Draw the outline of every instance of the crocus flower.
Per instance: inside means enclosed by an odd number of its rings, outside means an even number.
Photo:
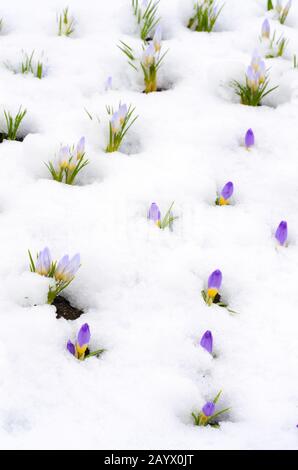
[[[85,354],[87,348],[90,341],[91,334],[90,333],[89,325],[86,323],[82,325],[79,331],[77,340],[76,349],[79,357],[80,357]]]
[[[142,63],[145,67],[149,67],[154,64],[155,56],[155,48],[153,43],[152,41],[148,47],[147,47],[143,53],[142,59]]]
[[[287,222],[285,221],[281,221],[276,231],[275,236],[275,237],[280,245],[283,246],[284,246],[287,240],[288,234]]]
[[[57,267],[55,271],[55,279],[60,282],[64,282],[66,283],[70,282],[74,279],[75,275],[78,270],[80,266],[80,255],[76,253],[71,260],[68,255],[63,256],[63,257],[59,262]]]
[[[85,150],[85,137],[81,137],[81,138],[78,143],[76,149],[76,157],[78,160],[82,158],[84,156]]]
[[[74,344],[69,340],[67,343],[67,350],[73,355],[77,358],[83,360],[90,341],[90,337],[91,337],[89,325],[86,323],[81,326],[81,327],[78,333],[77,338],[76,344]]]
[[[218,293],[221,286],[222,280],[222,274],[220,270],[216,270],[209,276],[208,283],[208,288],[207,292],[209,301],[211,301],[212,302]]]
[[[255,139],[254,134],[252,129],[248,129],[245,136],[245,146],[248,150],[249,149],[254,145],[255,141]]]
[[[70,340],[67,343],[67,349],[71,354],[75,356],[76,355],[76,351],[75,346]]]
[[[107,91],[112,89],[112,78],[113,77],[109,76],[106,81],[105,86],[105,90]]]
[[[68,168],[69,160],[71,157],[70,150],[69,146],[64,146],[60,148],[58,159],[59,165],[61,169],[65,169]]]
[[[119,111],[119,117],[121,125],[124,123],[126,117],[128,112],[127,105],[125,104],[121,105],[119,107],[118,113]]]
[[[213,415],[215,410],[215,404],[212,402],[208,402],[203,406],[202,410],[202,414],[203,413],[205,417],[209,417]]]
[[[227,205],[229,204],[229,200],[231,197],[233,193],[234,189],[233,183],[232,182],[228,182],[223,188],[220,194],[218,205]]]
[[[154,48],[156,53],[160,52],[161,48],[162,34],[162,29],[161,25],[158,25],[155,31],[155,33],[153,37],[153,42]]]
[[[112,131],[115,135],[116,134],[120,131],[121,128],[121,125],[119,111],[117,111],[112,115],[111,122],[110,120],[111,124]]]
[[[204,333],[204,334],[201,339],[200,344],[203,348],[211,354],[212,354],[213,346],[213,339],[212,332],[208,330]]]
[[[268,20],[269,19],[265,19],[262,25],[261,34],[263,39],[264,38],[269,39],[270,37],[270,24]]]
[[[148,212],[148,219],[153,221],[156,225],[160,224],[161,218],[161,213],[156,203],[152,203]]]
[[[51,259],[51,255],[49,250],[46,246],[39,254],[37,258],[36,267],[36,272],[41,275],[46,276],[48,275],[51,269],[52,262]]]

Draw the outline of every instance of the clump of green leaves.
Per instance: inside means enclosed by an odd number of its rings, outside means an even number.
[[[252,61],[247,70],[245,78],[245,83],[241,83],[237,81],[233,81],[230,85],[234,88],[235,92],[240,98],[241,103],[245,105],[254,106],[261,106],[263,98],[276,89],[278,86],[268,89],[269,83],[269,78],[264,61],[260,57],[255,55],[252,59]]]
[[[58,36],[65,36],[69,37],[74,31],[75,29],[74,27],[75,21],[73,17],[69,15],[69,9],[67,6],[58,17]]]
[[[75,180],[79,172],[87,165],[88,165],[89,161],[85,159],[85,139],[83,136],[79,141],[76,147],[62,146],[60,149],[57,163],[50,162],[46,163],[46,165],[50,172],[52,176],[53,180],[67,184],[71,185],[75,183]]]
[[[142,55],[140,59],[137,59],[133,50],[131,47],[122,41],[120,41],[119,49],[129,58],[128,63],[134,70],[138,71],[137,63],[139,62],[140,67],[142,71],[144,78],[144,83],[145,87],[144,92],[146,93],[157,92],[157,78],[158,72],[162,64],[164,58],[168,51],[162,54],[161,52],[162,44],[162,31],[159,25],[156,30],[153,38],[148,45],[142,47]]]
[[[108,113],[110,117],[109,126],[109,141],[106,150],[107,153],[111,153],[119,150],[123,140],[130,127],[131,127],[138,117],[138,116],[133,117],[133,114],[136,108],[132,108],[131,105],[127,108],[127,104],[119,105],[118,111],[114,111],[113,107],[107,106],[106,108]]]
[[[226,408],[217,412],[215,411],[217,403],[221,395],[222,391],[220,391],[216,396],[213,401],[205,403],[200,412],[196,413],[193,412],[192,415],[194,422],[195,426],[201,426],[205,427],[209,425],[209,426],[214,427],[219,429],[220,425],[217,418],[230,410],[230,408]]]
[[[224,6],[218,7],[215,0],[198,0],[194,6],[195,13],[190,19],[187,26],[190,29],[192,29],[198,32],[211,32],[214,28],[217,20]]]
[[[292,4],[292,0],[288,0],[284,7],[282,4],[282,0],[276,0],[274,5],[273,0],[267,0],[267,11],[274,10],[276,16],[278,20],[281,24],[284,24],[286,20],[290,10]]]
[[[260,40],[262,48],[262,52],[265,57],[268,58],[282,57],[285,51],[288,41],[288,40],[281,35],[277,40],[276,37],[276,30],[271,36],[271,28],[268,19],[265,19],[262,25],[261,31],[261,35]]]
[[[160,20],[158,16],[158,5],[160,0],[142,0],[141,6],[139,0],[132,0],[132,4],[133,12],[135,16],[140,29],[140,36],[143,41],[146,41],[151,38],[153,32]]]
[[[18,140],[18,138],[17,134],[22,121],[26,115],[27,111],[26,109],[22,110],[22,107],[20,107],[17,114],[14,117],[9,111],[5,110],[4,111],[4,115],[6,123],[6,129],[2,131],[2,139],[4,138],[8,140]]]
[[[173,222],[179,217],[175,217],[172,212],[172,208],[173,208],[174,203],[173,201],[170,207],[163,218],[161,217],[161,213],[159,208],[156,203],[152,203],[149,209],[147,217],[149,221],[150,220],[159,228],[163,230],[167,228],[168,226],[171,231],[173,230]]]

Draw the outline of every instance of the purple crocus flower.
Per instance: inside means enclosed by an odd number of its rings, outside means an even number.
[[[125,104],[121,105],[120,104],[118,112],[119,114],[120,123],[122,126],[124,122],[128,112],[127,105]]]
[[[56,280],[66,282],[70,282],[74,277],[76,273],[80,266],[80,256],[81,255],[77,254],[71,259],[70,260],[68,255],[63,256],[63,257],[59,262],[55,272],[55,276]]]
[[[81,137],[81,138],[78,143],[76,149],[76,155],[77,159],[78,159],[82,158],[85,152],[85,137]]]
[[[255,139],[254,134],[252,129],[251,128],[247,130],[245,137],[245,147],[248,149],[252,147],[255,143]]]
[[[62,169],[66,169],[67,168],[69,163],[69,159],[71,158],[70,149],[70,147],[68,146],[62,146],[59,151],[58,159],[60,168]]]
[[[263,38],[269,38],[270,36],[270,24],[268,20],[269,19],[265,19],[262,25],[261,33]]]
[[[106,81],[105,86],[105,90],[107,91],[112,89],[112,78],[113,77],[109,76]]]
[[[78,344],[81,348],[89,344],[91,335],[89,325],[86,323],[82,325],[78,333]]]
[[[208,281],[207,300],[208,306],[212,304],[220,289],[222,281],[222,274],[220,270],[215,270],[209,277]]]
[[[153,222],[157,224],[159,221],[160,223],[161,216],[161,212],[160,212],[159,208],[155,202],[153,203],[152,203],[148,212],[148,219],[153,221]]]
[[[213,415],[215,410],[215,404],[212,402],[208,402],[203,406],[202,410],[203,414],[207,417],[209,417]]]
[[[202,337],[200,343],[201,346],[211,354],[212,354],[213,346],[213,339],[212,332],[208,330],[207,330]]]
[[[154,48],[156,52],[159,52],[161,48],[162,34],[162,29],[161,25],[158,25],[155,31],[155,33],[153,39]]]
[[[75,345],[69,340],[67,343],[67,349],[71,354],[75,356],[76,352]]]
[[[285,221],[281,221],[276,231],[275,236],[275,237],[281,246],[283,246],[287,240],[288,234],[287,222]]]
[[[50,248],[45,247],[39,254],[37,258],[36,267],[36,272],[41,275],[46,276],[48,275],[51,268],[52,261],[51,259],[51,255],[49,249]]]
[[[222,274],[220,270],[216,270],[209,276],[208,283],[208,289],[212,289],[213,288],[219,290],[221,286],[222,280]]]
[[[149,46],[145,49],[143,54],[142,57],[142,65],[146,67],[150,67],[154,62],[155,56],[155,47],[153,42],[151,42]]]
[[[232,195],[234,190],[234,187],[232,182],[228,182],[223,188],[221,192],[221,195],[224,200],[228,200]]]

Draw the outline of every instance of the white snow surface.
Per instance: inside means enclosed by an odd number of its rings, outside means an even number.
[[[0,448],[17,449],[298,449],[298,318],[297,300],[298,250],[298,70],[293,69],[292,56],[298,52],[298,0],[294,2],[285,26],[271,19],[271,28],[283,33],[290,41],[284,58],[267,60],[272,84],[280,87],[265,99],[265,106],[256,108],[240,105],[228,82],[241,78],[257,45],[262,23],[267,14],[264,0],[226,0],[214,33],[196,33],[185,28],[192,11],[193,0],[161,0],[159,9],[164,33],[164,49],[169,49],[160,73],[160,86],[168,89],[160,93],[142,94],[142,80],[127,63],[117,45],[121,39],[140,51],[141,46],[129,0],[25,0],[1,1],[3,28],[0,37],[0,126],[4,126],[3,108],[15,112],[22,104],[28,111],[21,130],[27,134],[23,142],[4,141],[0,146]],[[55,318],[55,307],[46,304],[48,279],[29,272],[27,249],[35,253],[47,245],[55,258],[80,252],[83,265],[64,295],[75,305],[87,313],[75,322]],[[81,173],[74,187],[52,181],[44,163],[54,158],[61,144],[74,144],[85,135],[89,165]],[[119,101],[134,105],[139,118],[129,132],[120,153],[106,154],[108,120],[105,105],[117,105]],[[66,351],[66,340],[73,339],[84,321],[90,323],[92,349],[104,348],[108,351],[100,357],[80,362]],[[191,415],[223,389],[218,408],[231,407],[218,429],[194,427]],[[47,74],[42,80],[9,71],[3,62],[20,63],[22,49],[30,53],[33,49],[47,61]],[[223,273],[222,297],[240,314],[232,316],[224,308],[205,306],[201,294],[210,273],[219,268]],[[146,219],[146,212],[154,200],[164,213],[173,200],[176,217],[173,232],[159,230]],[[69,38],[57,36],[56,16],[67,4],[76,21],[75,34]],[[234,182],[235,190],[232,206],[215,207],[215,194],[228,181]],[[281,220],[289,221],[289,245],[285,248],[275,246],[274,231]],[[207,329],[213,332],[216,358],[212,358],[198,343]],[[243,147],[244,134],[251,126],[257,141],[251,152]],[[113,90],[105,91],[107,76],[113,76]],[[95,116],[91,122],[85,110]]]

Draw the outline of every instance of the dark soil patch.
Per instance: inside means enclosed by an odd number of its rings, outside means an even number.
[[[159,92],[167,91],[169,89],[167,88],[157,88],[155,92],[146,93],[146,91],[144,90],[141,92],[144,94],[148,94],[152,93]]]
[[[0,133],[0,143],[3,143],[4,140],[8,140],[7,138],[7,134],[5,133]],[[24,140],[25,136],[17,136],[15,140],[14,138],[15,141],[22,142]]]
[[[70,304],[68,300],[61,296],[57,296],[52,305],[56,307],[56,319],[63,318],[67,320],[75,320],[81,316],[85,312],[81,310],[74,307]]]

